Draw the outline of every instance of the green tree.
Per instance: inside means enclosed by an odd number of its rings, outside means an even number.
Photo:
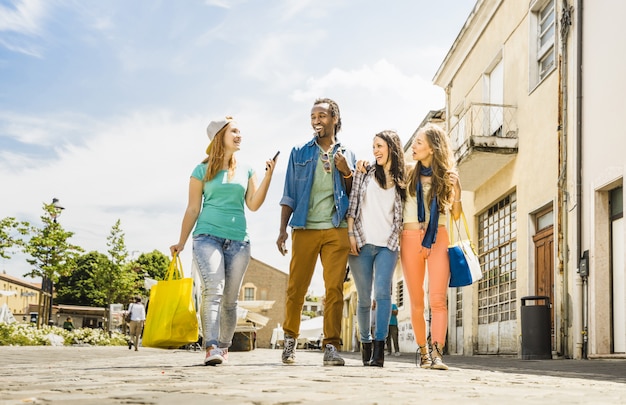
[[[102,295],[95,297],[94,304],[98,306],[103,306],[107,312],[110,304],[129,301],[131,297],[137,293],[137,275],[132,271],[129,265],[117,266],[109,260],[109,266],[97,266],[93,271],[94,287],[100,291]]]
[[[92,251],[79,257],[76,262],[76,268],[70,275],[60,277],[57,286],[57,291],[56,302],[62,304],[88,306],[98,306],[105,301],[105,295],[100,289],[96,287],[96,280],[93,274],[97,274],[99,268],[106,269],[111,268],[112,264],[108,257],[104,254],[96,251]]]
[[[135,265],[141,269],[141,273],[146,277],[157,280],[162,280],[165,278],[170,262],[169,258],[161,252],[157,250],[153,250],[151,253],[143,253],[134,261]]]
[[[18,222],[14,217],[8,217],[0,219],[0,258],[9,259],[11,256],[11,249],[14,247],[20,247],[24,244],[23,240],[20,236],[27,235],[30,227],[30,224],[26,222]]]
[[[43,304],[40,303],[40,324],[45,323],[50,317],[51,305],[54,286],[60,276],[69,275],[74,268],[76,259],[83,249],[79,246],[67,242],[75,233],[64,230],[60,223],[55,220],[59,214],[58,208],[53,204],[43,204],[45,213],[40,217],[43,223],[42,229],[31,225],[29,232],[32,237],[24,243],[23,251],[32,258],[25,260],[33,267],[31,271],[25,274],[24,277],[42,277],[42,290],[47,290]]]
[[[121,221],[122,220],[118,219],[112,228],[110,234],[107,238],[108,253],[113,264],[121,267],[123,265],[127,262],[128,252],[125,243],[125,235],[121,228]]]
[[[137,292],[138,288],[137,282],[138,275],[127,262],[128,254],[124,240],[125,235],[121,228],[119,218],[107,238],[107,242],[110,266],[99,266],[94,269],[93,275],[95,287],[102,292],[103,297],[95,300],[96,305],[105,306],[105,313],[108,319],[108,313],[110,304],[120,302],[129,302],[130,298]]]

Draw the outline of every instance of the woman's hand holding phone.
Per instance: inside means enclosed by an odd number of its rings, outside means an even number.
[[[277,158],[280,153],[280,151],[277,151],[273,158],[272,157],[271,162],[275,163]],[[266,165],[266,171],[270,168],[270,164],[269,161]]]

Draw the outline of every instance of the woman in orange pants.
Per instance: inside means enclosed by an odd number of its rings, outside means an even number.
[[[447,251],[449,239],[445,226],[449,212],[457,220],[462,212],[461,199],[461,187],[452,151],[449,145],[447,135],[439,126],[428,124],[419,130],[411,146],[413,159],[418,162],[409,171],[407,183],[407,193],[403,216],[403,228],[400,245],[402,268],[411,303],[411,319],[417,344],[420,351],[420,367],[447,370],[442,358],[447,330],[447,292],[449,280],[449,261]],[[432,348],[428,348],[424,312],[424,283],[426,268],[428,268],[428,279],[429,305],[432,313],[431,326],[431,336]]]

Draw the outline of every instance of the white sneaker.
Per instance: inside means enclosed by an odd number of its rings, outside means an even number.
[[[215,345],[211,345],[213,346],[207,350],[205,359],[204,364],[207,365],[215,366],[219,364],[227,363],[228,359],[228,348],[220,348]]]
[[[284,335],[284,346],[282,354],[282,362],[285,364],[291,364],[295,363],[295,357],[296,339],[289,335]]]
[[[336,349],[332,344],[327,344],[325,347],[323,361],[323,366],[344,366],[345,362],[343,358],[341,358]]]

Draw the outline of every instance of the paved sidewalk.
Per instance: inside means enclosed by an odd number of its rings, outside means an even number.
[[[448,371],[424,370],[415,367],[413,354],[386,358],[385,368],[363,367],[358,353],[344,353],[346,367],[322,367],[322,353],[317,351],[297,351],[297,364],[289,366],[280,363],[281,350],[259,349],[248,352],[230,352],[230,364],[216,367],[204,367],[202,352],[142,348],[136,352],[123,347],[0,347],[0,404],[82,404],[256,404],[403,404],[416,403],[461,404],[626,404],[625,360],[560,360],[524,361],[512,358],[445,356],[450,367]]]

